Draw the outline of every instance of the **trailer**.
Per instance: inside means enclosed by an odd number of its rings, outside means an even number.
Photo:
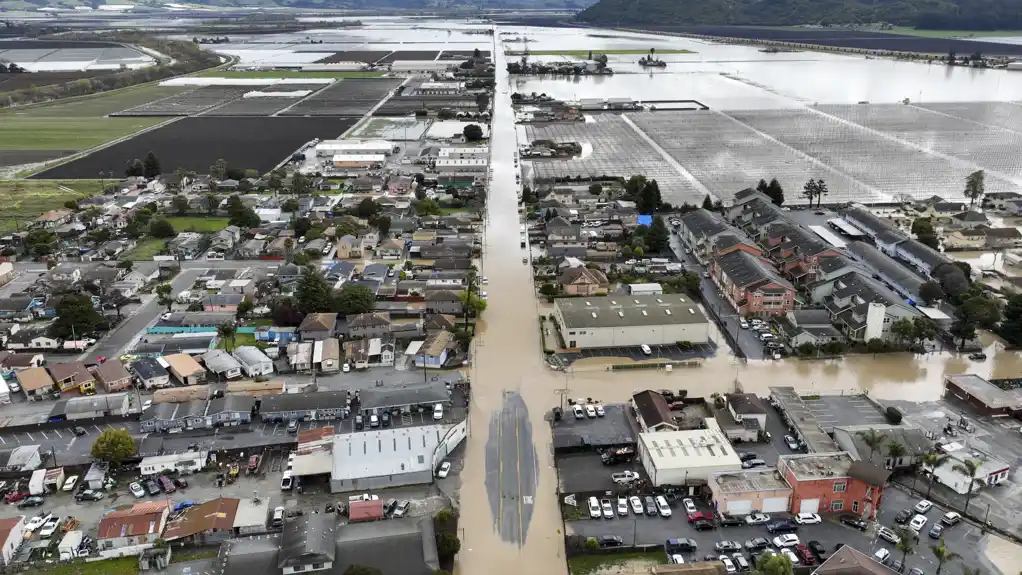
[[[34,496],[42,495],[46,493],[45,485],[46,469],[37,469],[32,474],[29,483],[29,493]]]

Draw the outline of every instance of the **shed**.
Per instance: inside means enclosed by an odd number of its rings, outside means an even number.
[[[90,466],[83,479],[90,489],[98,490],[103,488],[108,469],[108,465],[106,462],[96,461]]]

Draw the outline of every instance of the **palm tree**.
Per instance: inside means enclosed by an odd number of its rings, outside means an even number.
[[[872,428],[867,431],[861,431],[856,433],[870,449],[869,459],[872,461],[875,450],[881,447],[887,435],[879,432]]]
[[[948,456],[935,453],[925,454],[921,459],[922,463],[929,468],[930,472],[928,476],[928,488],[926,497],[929,501],[932,488],[935,471],[948,460]]]
[[[975,484],[977,474],[978,474],[981,466],[981,462],[972,460],[966,460],[959,464],[955,464],[952,469],[968,476],[969,478],[968,490],[966,502],[963,514],[966,515],[974,492],[973,488]]]
[[[907,454],[907,449],[903,444],[895,440],[891,440],[887,445],[887,455],[891,460],[891,467],[893,468],[898,466],[898,460]]]
[[[233,348],[237,329],[235,323],[231,321],[228,321],[217,325],[217,335],[224,341],[230,341],[230,348],[226,350],[229,351]]]
[[[936,571],[936,575],[940,575],[944,564],[959,558],[959,555],[947,549],[943,538],[941,538],[939,544],[931,545],[931,549],[938,562],[938,566]]]
[[[904,528],[898,528],[895,531],[900,539],[899,543],[896,545],[896,549],[902,553],[901,562],[904,566],[907,556],[914,553],[914,548],[918,540],[916,534]]]

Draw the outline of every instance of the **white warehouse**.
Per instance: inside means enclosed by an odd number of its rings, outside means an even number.
[[[388,155],[394,152],[394,143],[383,140],[325,140],[315,145],[316,155],[319,157],[334,157],[338,155]]]
[[[442,160],[453,159],[487,159],[489,156],[489,146],[478,146],[476,147],[456,147],[442,148],[438,153],[438,158]]]
[[[674,344],[680,341],[703,343],[709,341],[709,325],[708,320],[696,303],[687,296],[676,294],[666,295],[619,295],[578,298],[559,298],[555,300],[554,317],[565,345],[569,348],[589,348],[667,344]]]
[[[480,159],[441,159],[437,160],[435,166],[437,172],[442,174],[461,173],[481,173],[487,170],[488,160],[484,158]]]
[[[713,418],[705,418],[705,429],[640,433],[638,445],[640,461],[654,486],[674,485],[679,486],[708,483],[711,476],[720,472],[741,470],[741,462],[735,451]]]

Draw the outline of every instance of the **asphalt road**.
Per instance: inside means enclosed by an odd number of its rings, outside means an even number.
[[[515,392],[505,392],[503,406],[491,416],[489,435],[486,446],[486,486],[497,532],[503,541],[523,545],[527,536],[537,484],[537,457],[532,437],[532,430],[527,408],[521,396]]]

